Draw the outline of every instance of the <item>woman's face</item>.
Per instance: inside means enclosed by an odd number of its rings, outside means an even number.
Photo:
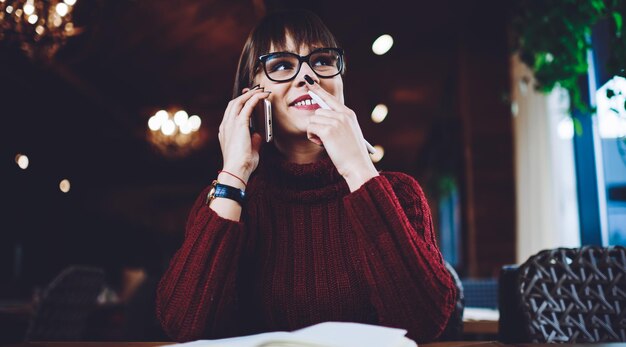
[[[269,98],[272,104],[273,117],[277,142],[282,137],[306,138],[306,131],[310,116],[314,114],[315,109],[319,108],[318,104],[308,105],[300,104],[296,106],[296,102],[300,102],[311,97],[307,93],[307,83],[304,78],[305,74],[309,76],[317,83],[328,92],[344,103],[343,90],[343,82],[340,74],[331,78],[321,78],[316,75],[307,63],[302,63],[301,69],[295,78],[286,82],[274,82],[268,78],[262,68],[258,72],[254,79],[253,85],[259,84],[267,91],[271,91]],[[285,51],[295,53],[301,56],[306,56],[317,47],[304,46],[299,48],[296,48],[291,38],[287,36],[287,45]],[[270,52],[275,52],[278,50],[272,45]]]

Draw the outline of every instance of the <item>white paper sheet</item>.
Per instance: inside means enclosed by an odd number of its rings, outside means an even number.
[[[405,337],[406,330],[357,323],[339,322],[325,322],[291,332],[274,332],[216,340],[200,340],[186,343],[169,345],[179,347],[294,347],[298,346],[315,347],[416,347],[417,343]]]

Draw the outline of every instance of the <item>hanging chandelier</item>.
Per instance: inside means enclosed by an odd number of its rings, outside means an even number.
[[[187,156],[195,150],[199,149],[205,143],[207,138],[206,133],[201,128],[201,118],[197,115],[189,116],[185,110],[160,110],[148,119],[148,126],[147,139],[162,155],[172,158],[178,158]]]
[[[50,59],[55,55],[59,48],[65,44],[68,38],[79,33],[79,28],[75,28],[72,16],[77,0],[0,0],[0,41],[17,45],[32,59]]]

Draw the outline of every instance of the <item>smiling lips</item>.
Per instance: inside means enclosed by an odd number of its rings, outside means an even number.
[[[317,104],[307,93],[307,95],[303,95],[294,100],[289,106],[294,107],[297,109],[302,110],[315,110],[321,107]]]

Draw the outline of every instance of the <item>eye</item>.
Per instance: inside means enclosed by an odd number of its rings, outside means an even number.
[[[333,64],[333,59],[329,56],[319,56],[318,58],[317,56],[313,62],[314,67],[315,66],[332,66]]]
[[[292,63],[285,61],[281,61],[283,62],[277,62],[276,64],[272,64],[271,69],[272,73],[274,71],[281,71],[291,69],[293,68],[293,64],[290,64]]]
[[[287,56],[279,56],[270,59],[266,61],[266,68],[268,72],[276,72],[287,71],[292,70],[296,68],[298,62],[293,57]]]
[[[337,66],[339,57],[336,53],[329,51],[322,51],[324,52],[319,52],[313,55],[310,60],[312,67],[316,67],[320,68],[327,67],[332,67]]]

